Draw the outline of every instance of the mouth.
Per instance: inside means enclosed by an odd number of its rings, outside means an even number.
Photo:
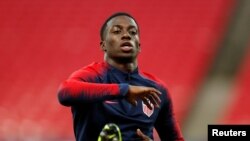
[[[127,52],[131,51],[133,49],[133,45],[129,42],[126,42],[122,43],[120,47],[121,47],[122,51]]]

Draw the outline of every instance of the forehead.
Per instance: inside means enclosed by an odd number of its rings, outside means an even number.
[[[123,16],[117,16],[113,18],[108,22],[107,21],[107,26],[108,28],[111,27],[119,25],[119,26],[123,26],[127,27],[129,26],[133,26],[137,28],[138,28],[138,27],[135,21],[130,17],[123,15],[125,16],[121,15]]]

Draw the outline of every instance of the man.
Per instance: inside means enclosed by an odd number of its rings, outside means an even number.
[[[75,138],[79,141],[97,141],[98,136],[105,124],[110,123],[116,124],[120,129],[123,141],[148,141],[153,139],[153,128],[155,127],[162,141],[183,141],[180,131],[176,123],[173,113],[173,109],[170,96],[164,84],[158,79],[150,74],[139,71],[138,66],[137,57],[140,51],[139,28],[137,23],[133,17],[126,13],[116,13],[106,20],[101,29],[101,41],[100,46],[104,53],[104,62],[93,63],[73,73],[70,78],[61,84],[58,93],[58,97],[61,104],[67,106],[71,106],[73,115]]]

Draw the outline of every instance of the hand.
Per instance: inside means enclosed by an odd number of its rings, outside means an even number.
[[[153,140],[144,134],[142,133],[140,129],[136,129],[138,130],[136,131],[138,136],[143,140],[141,141],[153,141]]]
[[[137,100],[140,99],[141,99],[148,108],[152,110],[153,108],[150,103],[151,103],[155,106],[153,107],[159,107],[161,101],[159,97],[161,94],[162,93],[158,90],[154,88],[150,87],[139,86],[135,86],[129,85],[129,89],[127,95],[127,99],[132,105],[136,106],[137,104]]]

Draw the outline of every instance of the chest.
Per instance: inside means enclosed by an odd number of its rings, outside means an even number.
[[[102,102],[97,105],[95,105],[96,111],[101,111],[94,116],[98,117],[106,122],[112,121],[113,123],[116,119],[118,121],[116,122],[123,121],[123,123],[141,123],[142,125],[146,125],[148,124],[153,125],[158,115],[160,109],[156,108],[150,109],[140,100],[136,101],[138,102],[136,106],[131,105],[126,99],[116,99],[112,100],[106,100]],[[109,72],[100,78],[99,77],[98,83],[102,83],[106,84],[117,83],[115,84],[126,83],[132,85],[153,87],[157,88],[157,84],[152,81],[147,79],[138,74],[125,74],[113,72]]]

